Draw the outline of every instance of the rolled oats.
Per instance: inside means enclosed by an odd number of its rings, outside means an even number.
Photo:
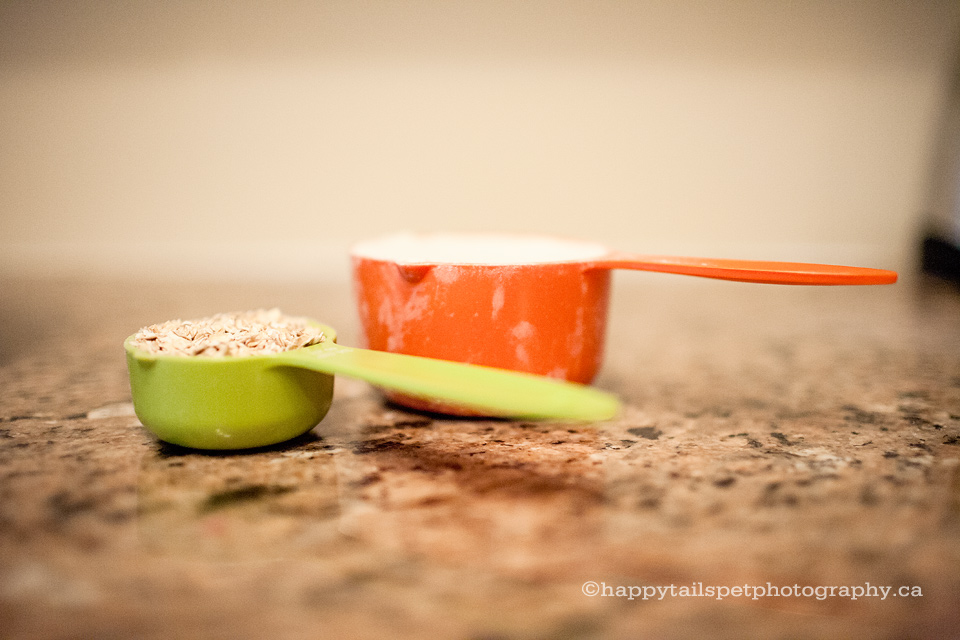
[[[148,326],[139,330],[132,340],[133,346],[156,355],[174,355],[215,357],[278,353],[323,342],[324,334],[319,328],[312,325],[304,318],[283,315],[279,309],[273,309],[219,314],[206,318],[185,321],[173,320]]]

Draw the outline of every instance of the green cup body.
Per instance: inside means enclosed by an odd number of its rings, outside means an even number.
[[[285,441],[307,432],[322,420],[332,403],[334,380],[332,375],[281,364],[269,355],[213,357],[155,356],[133,347],[130,337],[125,346],[134,409],[140,422],[161,440],[186,447],[201,449],[238,449],[265,446]],[[329,341],[335,340],[335,331],[323,325],[323,330]],[[304,349],[324,349],[326,344],[318,344]]]

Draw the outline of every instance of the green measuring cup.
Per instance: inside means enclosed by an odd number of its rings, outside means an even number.
[[[133,346],[134,335],[124,341],[135,413],[142,424],[163,441],[197,449],[242,449],[279,443],[309,431],[327,414],[333,398],[334,374],[344,374],[410,396],[442,401],[489,416],[580,421],[606,420],[616,415],[620,405],[614,396],[588,387],[524,373],[406,355],[353,348],[335,344],[336,331],[328,326],[315,323],[326,335],[324,343],[268,355],[228,356],[215,358],[152,354]]]

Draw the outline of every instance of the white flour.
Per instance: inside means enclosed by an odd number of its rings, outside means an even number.
[[[353,247],[352,254],[356,256],[407,264],[470,264],[493,265],[534,264],[581,261],[595,259],[608,254],[609,250],[603,246],[594,243],[545,237],[501,234],[457,234],[453,233],[419,234],[404,233],[363,242]]]

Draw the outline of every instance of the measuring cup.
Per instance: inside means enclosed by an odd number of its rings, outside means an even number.
[[[322,343],[269,355],[206,357],[151,354],[133,345],[133,335],[124,342],[135,411],[141,423],[162,440],[187,447],[205,449],[240,449],[274,444],[301,435],[320,422],[331,406],[335,374],[345,374],[441,407],[450,412],[535,419],[555,419],[581,421],[602,420],[615,416],[619,402],[611,395],[590,388],[526,374],[452,362],[346,347],[335,343],[336,331],[331,327],[315,323],[327,337]]]
[[[397,234],[360,243],[351,250],[354,286],[360,319],[369,348],[528,372],[588,384],[598,372],[602,359],[612,269],[646,270],[756,283],[827,285],[895,283],[898,274],[890,271],[829,265],[632,255],[616,252],[596,243],[542,237],[492,234]],[[419,408],[431,408],[419,401],[394,395],[393,400]]]

